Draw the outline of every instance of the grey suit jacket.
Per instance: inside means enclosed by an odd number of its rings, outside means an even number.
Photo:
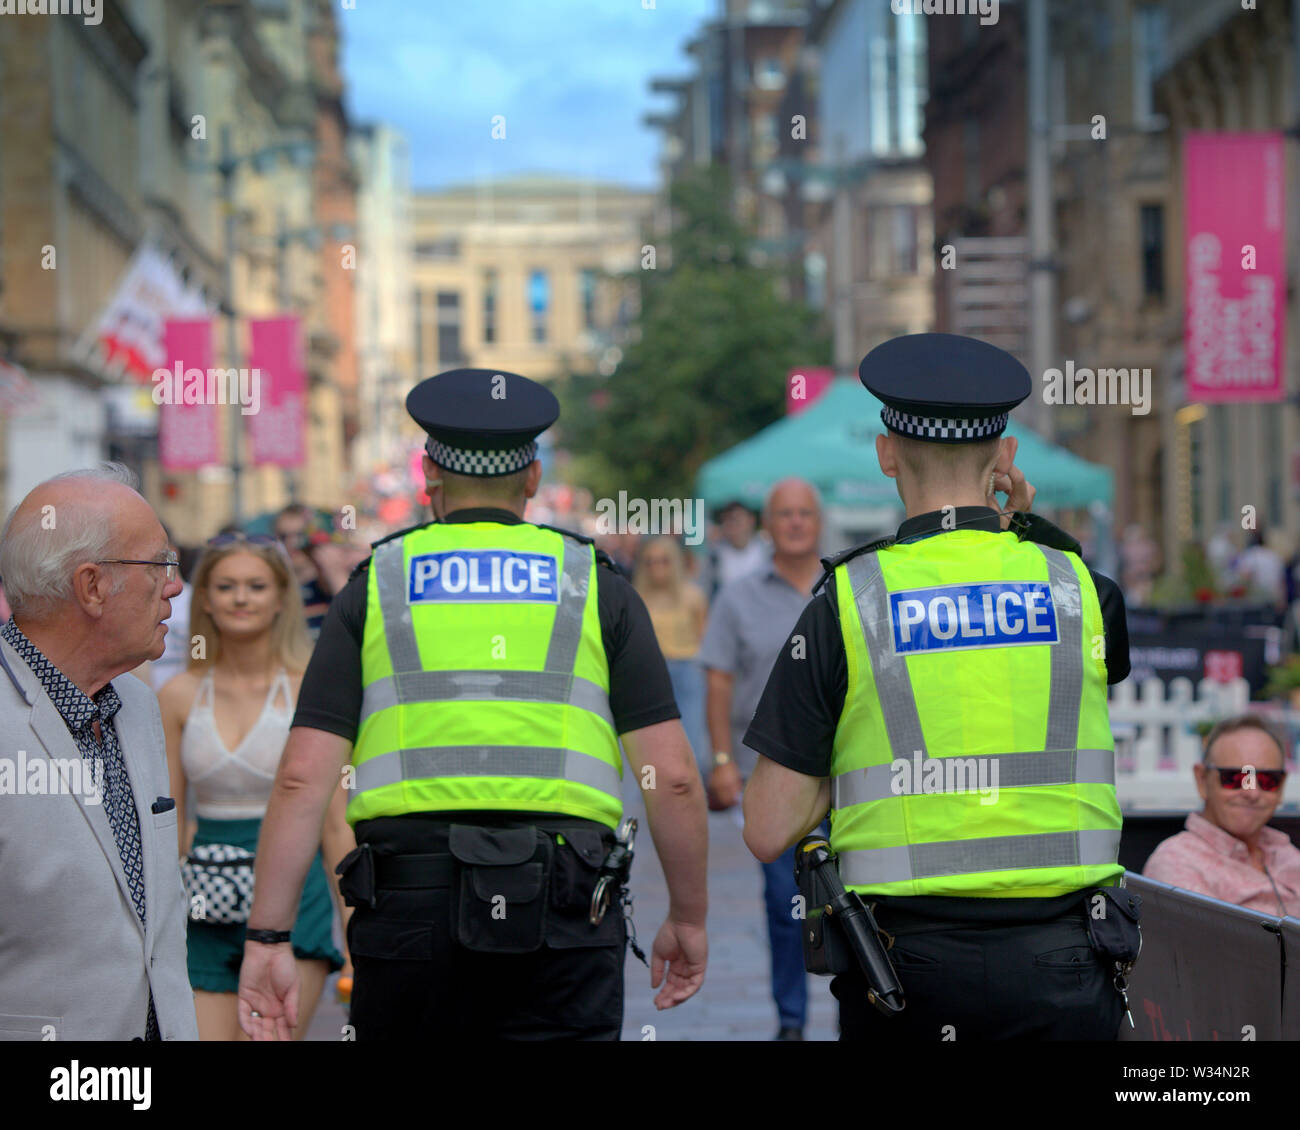
[[[16,775],[0,782],[0,1028],[0,1040],[127,1040],[144,1036],[150,987],[163,1040],[198,1039],[196,1015],[186,964],[186,899],[179,871],[176,808],[154,815],[154,802],[171,794],[158,701],[146,684],[127,673],[111,681],[123,703],[114,723],[135,799],[142,840],[147,930],[135,911],[103,801],[81,793],[16,794]],[[0,758],[19,768],[39,759],[81,759],[76,743],[40,681],[7,642],[0,638]],[[47,763],[47,780],[70,779]]]

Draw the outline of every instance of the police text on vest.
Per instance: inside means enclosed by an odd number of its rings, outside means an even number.
[[[1044,582],[994,582],[903,590],[888,594],[895,654],[901,654],[1033,644],[1050,644],[1058,641],[1057,618],[1050,585]]]
[[[455,602],[516,602],[557,603],[559,598],[557,559],[551,555],[499,549],[467,549],[412,556],[408,566],[408,603]]]

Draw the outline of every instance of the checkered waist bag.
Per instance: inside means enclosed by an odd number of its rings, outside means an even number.
[[[250,913],[254,883],[254,854],[237,846],[222,844],[197,845],[180,867],[189,902],[189,913],[192,920],[223,924],[246,923]]]

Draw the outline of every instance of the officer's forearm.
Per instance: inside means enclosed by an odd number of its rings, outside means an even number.
[[[676,921],[703,927],[707,911],[707,812],[699,773],[680,722],[673,720],[622,735],[625,752],[642,788],[651,833],[670,893],[669,917]]]
[[[322,828],[329,801],[340,780],[340,767],[351,745],[339,736],[298,726],[291,731],[271,793],[256,852],[254,899],[248,925],[252,929],[291,930],[309,866],[321,842]]]
[[[702,785],[697,771],[679,789],[647,791],[646,800],[648,821],[670,894],[669,917],[676,921],[703,926],[707,915],[707,813]]]

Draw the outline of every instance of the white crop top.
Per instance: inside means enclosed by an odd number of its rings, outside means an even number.
[[[288,738],[294,708],[288,674],[282,667],[273,681],[261,715],[235,750],[227,750],[216,726],[213,709],[213,677],[211,669],[203,677],[183,729],[180,755],[185,776],[194,792],[196,816],[214,819],[243,819],[264,817],[277,768]],[[277,697],[283,697],[283,708],[276,705]]]

